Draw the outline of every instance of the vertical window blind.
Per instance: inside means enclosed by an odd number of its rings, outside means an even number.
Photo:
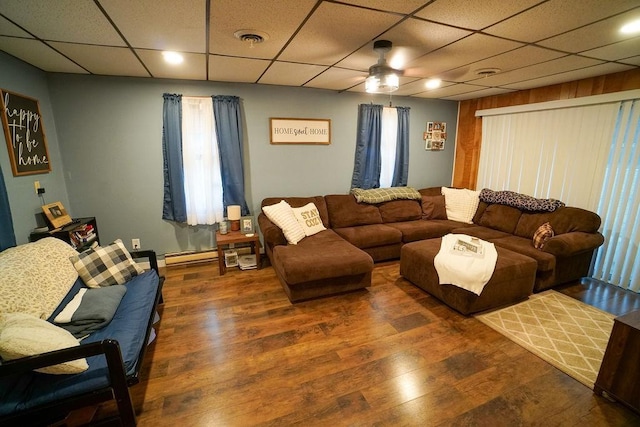
[[[548,109],[529,106],[525,111],[517,109],[502,109],[496,113],[489,110],[478,112],[482,117],[482,145],[478,176],[478,188],[516,191],[542,198],[553,198],[561,200],[567,204],[596,212],[603,218],[602,231],[606,243],[599,249],[592,265],[591,276],[640,293],[639,220],[638,215],[639,193],[639,153],[638,146],[639,122],[637,101],[625,99],[611,101],[608,97],[599,96],[593,103],[581,99],[576,106],[550,103]],[[639,91],[632,91],[637,99]],[[597,102],[604,97],[607,102]]]

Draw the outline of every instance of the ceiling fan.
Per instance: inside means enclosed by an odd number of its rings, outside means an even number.
[[[379,55],[378,62],[369,68],[369,75],[365,82],[365,89],[367,93],[391,93],[395,91],[399,88],[399,77],[403,75],[405,71],[392,68],[387,63],[385,56],[392,48],[392,42],[387,40],[378,40],[374,42],[373,50]]]

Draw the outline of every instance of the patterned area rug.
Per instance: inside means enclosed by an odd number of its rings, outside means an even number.
[[[614,316],[555,291],[550,290],[532,296],[527,301],[502,309],[475,316],[479,320],[590,388],[593,388],[606,348],[613,325]]]

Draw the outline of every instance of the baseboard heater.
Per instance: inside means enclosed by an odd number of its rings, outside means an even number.
[[[194,251],[174,253],[165,254],[165,265],[170,266],[168,265],[186,264],[204,262],[210,262],[218,259],[217,250],[211,250],[209,251]]]
[[[196,263],[217,261],[218,257],[217,250],[208,250],[206,251],[190,251],[165,254],[164,262],[166,266],[181,264],[187,264]],[[251,247],[236,247],[235,250],[240,254],[247,254],[251,253]]]

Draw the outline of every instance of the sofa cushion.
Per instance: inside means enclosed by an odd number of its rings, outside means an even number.
[[[575,207],[560,207],[553,212],[534,213],[523,212],[516,228],[514,234],[521,237],[532,239],[535,232],[542,224],[549,222],[553,229],[556,236],[570,232],[576,232],[593,233],[597,232],[601,224],[601,219],[599,215],[590,211]]]
[[[326,229],[320,217],[319,212],[314,203],[308,203],[302,207],[296,208],[291,208],[298,222],[302,228],[306,236],[310,236]]]
[[[452,233],[469,235],[484,240],[492,242],[495,238],[496,239],[512,236],[508,233],[479,225],[469,225],[467,226],[453,229]]]
[[[37,317],[45,319],[55,310],[59,303],[73,285],[79,275],[68,258],[78,253],[70,245],[59,239],[49,237],[36,242],[15,246],[0,253],[0,311],[6,313],[18,312],[31,314]]]
[[[409,221],[385,224],[391,227],[398,229],[402,234],[402,240],[404,243],[441,237],[451,232],[452,229],[461,227],[464,224],[456,222],[444,220],[417,220],[415,221]]]
[[[296,244],[305,237],[305,233],[295,216],[291,206],[284,200],[282,200],[278,203],[262,207],[262,210],[269,219],[272,222],[282,230],[289,244]]]
[[[397,229],[386,224],[373,224],[371,225],[339,228],[333,229],[337,234],[352,244],[359,248],[365,248],[402,243],[402,233]]]
[[[301,241],[298,245],[277,246],[273,249],[274,267],[282,278],[289,286],[303,283],[343,276],[351,276],[369,273],[373,267],[373,261],[371,257],[343,239],[332,230],[325,230]]]
[[[384,223],[389,223],[422,219],[422,207],[420,201],[412,200],[394,200],[388,202],[382,203],[378,205],[380,214]]]
[[[71,333],[44,320],[25,313],[0,313],[0,356],[6,360],[11,360],[66,348],[78,346],[79,342]],[[37,369],[37,372],[52,374],[75,374],[88,370],[87,361],[83,358]]]
[[[445,205],[448,219],[467,223],[471,223],[479,203],[479,191],[475,191],[467,189],[455,189],[444,187],[440,190],[445,197]]]
[[[325,196],[331,227],[335,229],[337,228],[350,227],[362,225],[379,224],[383,223],[382,217],[377,206],[365,203],[358,203],[353,195],[329,195]]]
[[[537,261],[537,271],[544,272],[551,271],[556,268],[556,257],[551,254],[534,248],[531,239],[524,238],[516,236],[511,236],[493,240],[492,242],[497,246],[503,247],[534,259]]]
[[[445,203],[445,199],[443,195],[431,196],[427,196],[423,195],[421,200],[422,210],[422,219],[428,220],[429,219],[441,219],[445,220],[447,219]]]
[[[121,285],[125,283],[135,276],[144,272],[144,270],[136,264],[120,239],[117,239],[111,244],[105,247],[98,247],[79,254],[74,255],[70,259],[86,286],[92,288],[96,288],[114,285]]]
[[[522,213],[519,209],[504,205],[496,204],[492,204],[487,206],[482,215],[477,222],[480,225],[508,233],[513,234]]]

